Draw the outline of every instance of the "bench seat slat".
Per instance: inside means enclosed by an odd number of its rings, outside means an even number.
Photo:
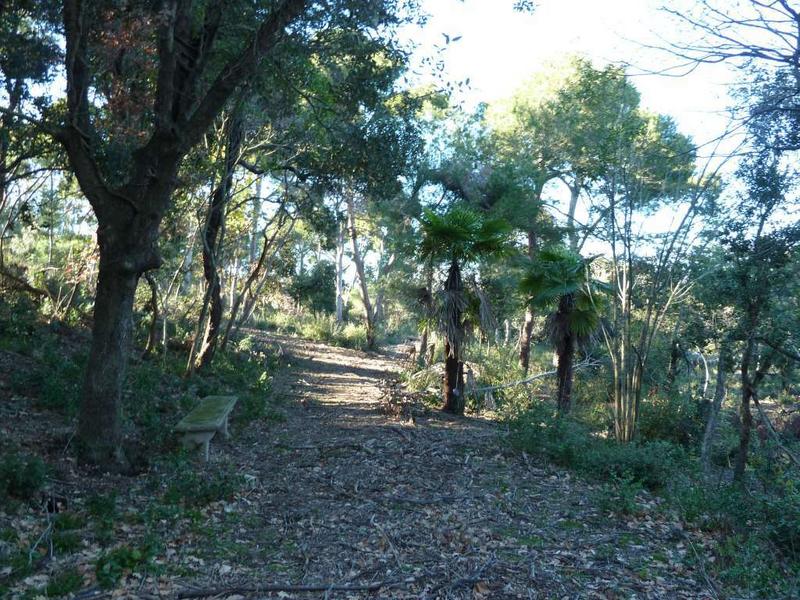
[[[226,421],[238,398],[235,396],[209,396],[202,399],[199,405],[182,419],[175,427],[175,431],[181,433],[215,431],[221,428]]]

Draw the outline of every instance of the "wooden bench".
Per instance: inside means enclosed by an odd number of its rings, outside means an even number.
[[[227,439],[229,437],[228,428],[228,417],[238,400],[238,396],[209,396],[202,399],[199,404],[176,425],[175,432],[183,434],[181,443],[185,447],[194,447],[199,446],[203,447],[205,462],[209,461],[209,442],[218,431]]]

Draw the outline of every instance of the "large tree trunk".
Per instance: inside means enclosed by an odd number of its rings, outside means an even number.
[[[720,343],[718,354],[718,359],[715,389],[713,403],[709,412],[701,448],[701,465],[705,474],[708,474],[710,470],[710,455],[716,433],[716,429],[719,415],[722,405],[727,393],[726,382],[726,373],[728,366],[728,341],[724,338]]]
[[[97,217],[100,263],[94,314],[93,335],[78,429],[78,443],[84,459],[109,467],[121,462],[121,395],[131,338],[133,299],[140,274],[160,266],[157,244],[160,223],[170,208],[181,160],[199,141],[235,91],[256,72],[263,58],[284,38],[285,27],[296,19],[306,7],[304,0],[286,0],[267,14],[240,52],[222,64],[211,59],[215,34],[195,35],[193,31],[215,32],[221,12],[207,10],[201,24],[193,18],[192,3],[172,3],[173,10],[163,11],[165,21],[157,26],[158,64],[154,79],[156,87],[152,109],[154,129],[146,142],[134,150],[127,171],[131,177],[121,186],[105,180],[95,157],[103,154],[100,137],[95,135],[89,92],[95,75],[89,55],[89,39],[96,34],[90,12],[82,0],[70,0],[63,3],[66,109],[64,124],[54,135],[64,147],[79,185]],[[206,88],[198,83],[211,77],[214,81]]]
[[[560,414],[567,414],[571,408],[571,397],[576,346],[575,336],[570,329],[569,320],[574,307],[574,294],[568,294],[561,297],[555,319],[560,321],[560,333],[561,337],[556,345],[558,358],[557,371],[558,388],[557,395],[557,405]]]
[[[95,300],[91,350],[88,361],[78,428],[78,450],[82,459],[90,463],[122,468],[126,461],[122,452],[121,414],[122,410],[121,397],[131,345],[132,331],[132,311],[139,274],[113,269],[116,260],[101,259]]]
[[[375,345],[375,333],[374,314],[372,305],[370,301],[367,282],[363,260],[357,242],[357,232],[355,222],[355,209],[353,197],[348,195],[347,202],[349,221],[349,229],[353,254],[353,258],[356,268],[362,294],[362,300],[364,307],[367,342],[367,348],[372,349]]]

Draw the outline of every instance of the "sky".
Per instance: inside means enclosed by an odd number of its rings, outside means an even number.
[[[698,146],[698,165],[702,168],[706,158],[732,151],[737,142],[727,137],[720,146],[718,141],[729,124],[727,109],[731,103],[729,93],[737,77],[731,65],[702,65],[682,77],[655,73],[680,64],[680,60],[661,49],[671,42],[687,42],[695,34],[661,9],[666,2],[673,10],[694,5],[693,0],[536,0],[536,7],[532,14],[513,11],[513,0],[423,0],[423,7],[430,17],[424,29],[412,29],[408,34],[417,45],[416,60],[435,54],[444,61],[443,78],[455,82],[469,80],[469,86],[454,97],[467,108],[482,102],[492,102],[510,96],[525,79],[551,62],[570,54],[579,54],[589,58],[598,68],[610,64],[625,64],[631,81],[640,92],[642,108],[675,118],[680,132],[690,136]],[[647,218],[644,227],[649,233],[670,231],[681,215],[668,207]],[[560,222],[568,201],[568,190],[557,181],[545,188],[544,201],[560,209],[552,213]],[[587,206],[582,200],[575,215],[579,222],[588,222]],[[429,69],[422,68],[422,81],[436,82]],[[592,251],[603,251],[590,242],[586,248]],[[710,165],[719,165],[719,158],[710,158]],[[452,40],[445,45],[445,34]]]
[[[459,97],[468,107],[480,101],[490,102],[510,95],[521,82],[548,62],[571,53],[586,55],[599,67],[609,63],[629,63],[631,79],[642,94],[642,104],[646,109],[675,117],[681,131],[692,136],[696,143],[704,144],[720,135],[727,124],[725,110],[729,103],[727,94],[734,77],[729,67],[723,65],[703,66],[684,78],[642,73],[656,71],[679,62],[665,52],[648,49],[643,45],[665,46],[664,40],[685,40],[688,33],[671,17],[658,9],[666,2],[673,8],[690,0],[537,0],[533,15],[513,11],[513,0],[423,0],[423,7],[431,17],[423,30],[414,29],[411,33],[418,44],[417,57],[436,53],[435,45],[444,46],[446,33],[451,39],[461,36],[459,40],[446,45],[441,54],[447,78],[453,81],[470,80],[469,89]]]

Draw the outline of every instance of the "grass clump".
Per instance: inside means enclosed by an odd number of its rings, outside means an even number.
[[[83,585],[83,577],[75,567],[67,567],[55,573],[50,579],[44,589],[44,596],[52,598],[68,596],[80,589]]]
[[[205,470],[198,472],[182,460],[183,466],[176,469],[174,476],[167,486],[162,498],[163,502],[169,505],[177,505],[187,508],[201,507],[211,503],[232,498],[237,491],[242,488],[244,481],[242,477],[231,469],[221,467],[217,470]]]

